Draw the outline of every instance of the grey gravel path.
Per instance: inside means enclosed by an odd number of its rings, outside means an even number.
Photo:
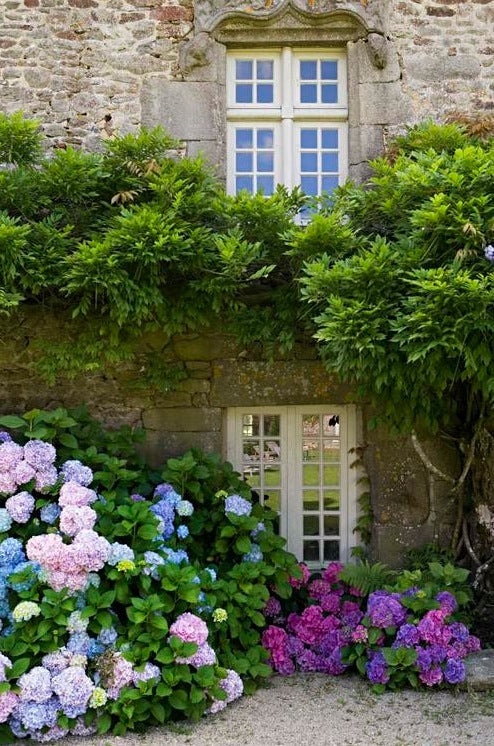
[[[329,677],[318,674],[299,674],[289,678],[272,677],[267,688],[241,700],[215,716],[204,718],[197,724],[178,724],[170,728],[154,729],[141,736],[130,734],[124,737],[71,738],[58,742],[61,746],[185,746],[355,746],[494,746],[494,693],[444,692],[420,692],[408,691],[374,696],[364,682],[355,677]]]

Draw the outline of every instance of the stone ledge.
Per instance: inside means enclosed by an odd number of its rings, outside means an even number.
[[[466,688],[475,691],[485,691],[494,689],[494,648],[471,653],[465,661],[466,671],[467,671]]]

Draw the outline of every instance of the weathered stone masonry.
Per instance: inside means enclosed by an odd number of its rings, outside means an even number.
[[[493,108],[494,0],[227,0],[81,0],[0,0],[0,110],[23,110],[42,119],[48,147],[62,143],[97,148],[117,130],[120,134],[160,123],[185,142],[190,155],[202,150],[224,175],[225,145],[225,53],[228,46],[331,45],[348,50],[350,176],[358,178],[365,174],[367,160],[381,152],[388,137],[408,124],[430,116],[439,119],[452,112],[490,112]],[[31,371],[32,345],[45,329],[55,329],[54,319],[32,320],[28,315],[0,328],[0,409],[21,412],[35,406],[76,405],[85,399],[94,415],[108,423],[143,425],[148,432],[147,455],[156,463],[193,445],[216,451],[223,449],[225,408],[238,405],[344,403],[347,391],[330,380],[308,350],[298,349],[292,360],[277,361],[275,367],[236,347],[232,340],[217,334],[178,338],[162,348],[163,360],[181,363],[189,376],[167,397],[127,387],[137,371],[125,369],[52,388],[42,387]],[[371,482],[375,517],[373,549],[380,558],[399,563],[404,547],[431,539],[425,473],[408,441],[390,442],[383,433],[367,432],[363,414],[359,436]],[[455,470],[452,455],[427,444],[440,468]],[[439,503],[441,534],[447,536],[451,519],[446,502]],[[445,485],[438,484],[437,493],[445,495]]]

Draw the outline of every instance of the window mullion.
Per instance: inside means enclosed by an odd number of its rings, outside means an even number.
[[[293,186],[293,102],[292,95],[293,91],[292,76],[292,50],[288,47],[284,47],[282,51],[281,78],[281,110],[282,126],[281,130],[282,144],[282,153],[283,151],[281,182],[290,190]]]

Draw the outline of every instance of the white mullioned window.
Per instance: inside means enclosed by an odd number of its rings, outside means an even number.
[[[346,59],[344,52],[320,48],[310,50],[285,47],[280,49],[257,51],[231,50],[227,57],[227,186],[229,193],[234,194],[242,190],[252,193],[262,190],[265,195],[272,194],[278,182],[290,188],[299,185],[308,196],[319,196],[324,192],[329,194],[346,179],[348,166],[347,121],[348,117]]]
[[[287,538],[287,548],[312,568],[319,568],[334,560],[348,561],[355,542],[353,531],[356,521],[356,480],[355,469],[349,469],[349,450],[356,444],[356,411],[354,406],[290,406],[278,407],[239,407],[228,410],[228,458],[249,483],[259,501],[278,513],[280,533]]]

